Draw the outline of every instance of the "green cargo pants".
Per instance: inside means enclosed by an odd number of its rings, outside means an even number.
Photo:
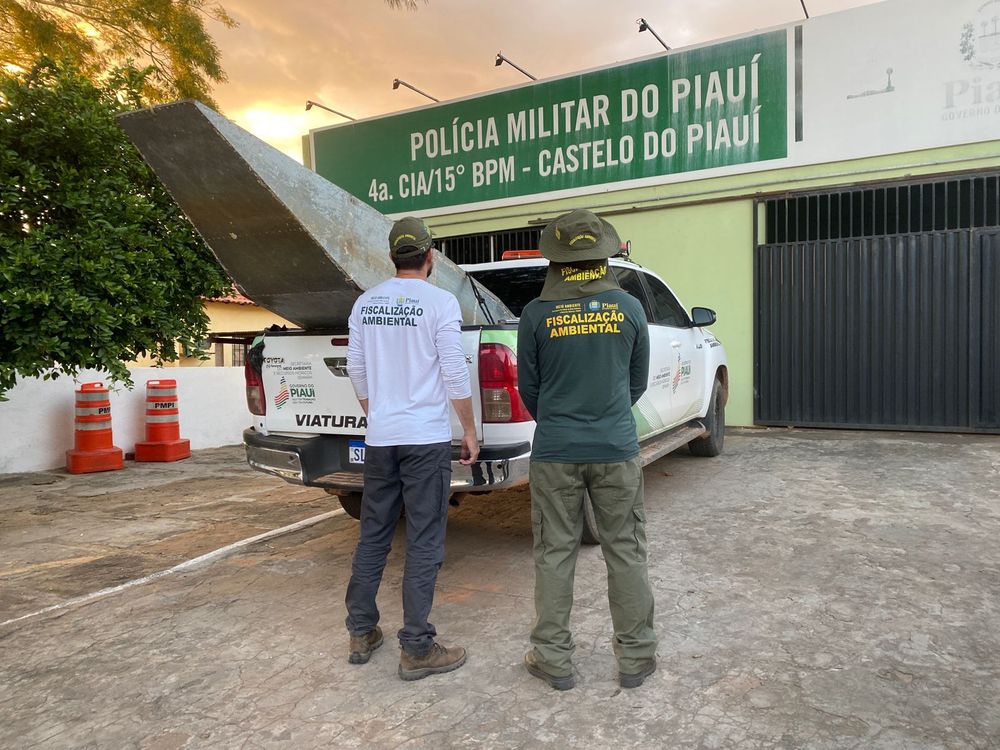
[[[589,491],[607,568],[609,602],[614,630],[613,647],[621,673],[637,673],[654,657],[657,643],[653,627],[654,602],[648,578],[642,467],[636,458],[621,463],[601,464],[569,464],[531,461],[529,474],[532,503],[532,521],[534,540],[536,620],[531,635],[539,666],[554,676],[566,676],[572,672],[572,657],[575,647],[569,627],[573,596],[575,568],[582,535],[584,490]]]

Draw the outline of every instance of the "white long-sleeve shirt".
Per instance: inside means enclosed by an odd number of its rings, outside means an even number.
[[[452,437],[449,416],[449,399],[468,398],[471,394],[470,376],[461,343],[461,311],[455,296],[422,280],[394,277],[365,292],[355,303],[349,321],[349,338],[347,370],[358,398],[370,401],[366,443],[373,446],[418,445],[450,441]]]

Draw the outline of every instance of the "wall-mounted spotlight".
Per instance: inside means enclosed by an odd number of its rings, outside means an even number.
[[[305,110],[308,111],[313,107],[317,107],[335,114],[348,120],[354,121],[356,118],[350,116],[335,110],[321,103],[311,100],[307,100],[305,106]]]
[[[392,87],[394,91],[401,86],[408,88],[421,95],[435,102],[439,102],[440,100],[432,96],[408,83],[400,79],[397,78],[393,80]]]
[[[512,61],[507,57],[503,55],[502,51],[497,53],[495,61],[495,66],[499,67],[505,62],[513,67],[531,80],[537,80],[537,78]]]
[[[670,50],[671,48],[657,33],[648,22],[645,18],[640,18],[635,20],[639,27],[638,30],[640,33],[648,30],[666,50]]]

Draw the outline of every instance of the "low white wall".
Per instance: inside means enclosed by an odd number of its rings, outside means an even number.
[[[192,449],[197,449],[237,444],[242,441],[242,431],[252,423],[246,404],[243,367],[218,367],[213,368],[134,368],[130,370],[136,387],[130,391],[121,386],[114,386],[110,395],[114,444],[128,453],[132,452],[136,442],[144,440],[145,385],[147,380],[172,379],[177,381],[181,438],[190,439]],[[20,380],[7,395],[8,401],[0,403],[0,474],[19,472],[43,471],[65,466],[65,451],[74,448],[74,424],[75,392],[81,383],[97,381],[109,382],[106,372],[82,371],[76,381],[64,376],[48,381],[34,378]]]

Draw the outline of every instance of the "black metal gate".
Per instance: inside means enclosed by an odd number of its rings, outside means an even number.
[[[894,219],[891,234],[885,217],[853,217],[836,229],[808,230],[812,222],[796,220],[793,231],[777,232],[775,223],[767,227],[768,243],[758,246],[755,255],[755,420],[758,424],[861,428],[1000,432],[1000,229],[977,228],[997,213],[983,209],[980,220],[951,222],[951,212],[944,212],[940,230]],[[774,199],[816,205],[843,205],[850,211],[855,199],[841,193]],[[881,224],[881,236],[860,236],[849,227]],[[940,194],[934,184],[904,186],[908,189],[924,188],[933,202]],[[777,219],[779,207],[766,204],[765,220]],[[915,205],[917,219],[928,214]],[[934,225],[938,224],[933,207],[929,214]],[[973,205],[974,186],[967,205]],[[776,235],[788,241],[773,242]]]
[[[438,239],[438,245],[448,258],[457,264],[470,264],[500,261],[504,252],[510,250],[537,250],[542,227],[526,227],[521,229],[505,230],[479,234],[445,237]]]

